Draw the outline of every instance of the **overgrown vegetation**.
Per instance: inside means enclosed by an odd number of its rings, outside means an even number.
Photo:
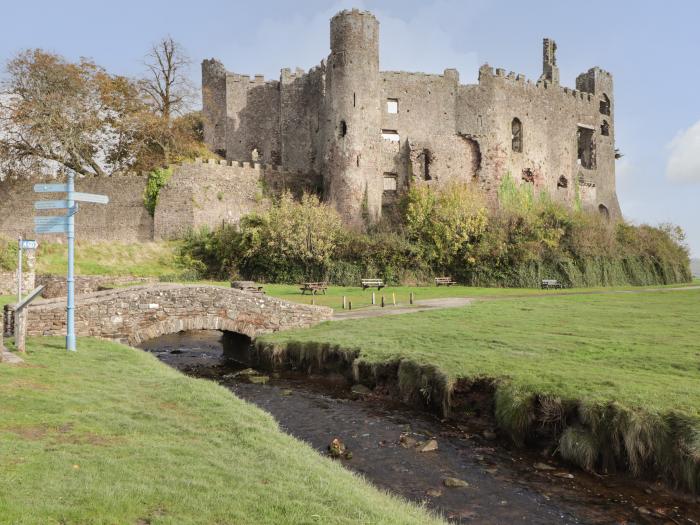
[[[17,240],[11,240],[4,237],[0,236],[0,271],[14,271],[17,269],[18,253],[18,245]]]
[[[259,338],[259,344],[276,346],[279,357],[288,348],[359,352],[360,370],[372,367],[385,371],[387,363],[411,362],[420,367],[434,367],[433,377],[446,376],[451,386],[461,379],[467,384],[494,384],[494,415],[501,429],[517,443],[530,442],[538,446],[553,439],[554,448],[562,457],[586,469],[602,471],[620,469],[639,475],[660,475],[692,491],[700,492],[700,385],[697,380],[698,341],[700,334],[697,318],[700,290],[685,291],[519,298],[485,301],[463,308],[359,320],[326,323],[310,329],[288,331]],[[416,383],[413,390],[426,389],[424,383]],[[318,355],[307,357],[310,363],[322,358]]]
[[[154,217],[158,199],[161,188],[165,186],[172,175],[172,168],[157,168],[148,173],[148,178],[146,187],[144,191],[144,204],[150,215]]]
[[[381,492],[337,462],[323,458],[309,446],[282,432],[271,416],[210,381],[192,379],[160,363],[151,355],[122,345],[90,339],[79,339],[77,353],[66,353],[61,338],[28,339],[27,366],[3,366],[0,378],[2,413],[0,427],[0,522],[17,524],[76,523],[141,523],[182,524],[211,523],[262,524],[303,523],[343,524],[360,523],[405,524],[438,524],[443,522],[422,509]]]
[[[205,230],[191,233],[184,241],[182,253],[205,264],[207,277],[223,279],[240,276],[265,282],[300,282],[306,280],[327,280],[338,285],[356,285],[362,277],[382,278],[390,284],[430,283],[435,275],[450,275],[462,283],[475,286],[536,287],[544,278],[557,279],[569,287],[664,284],[690,281],[688,253],[681,228],[664,225],[659,227],[635,226],[622,222],[611,222],[599,215],[569,208],[552,200],[546,193],[535,195],[530,185],[517,186],[510,176],[505,176],[499,190],[497,207],[474,185],[452,183],[438,191],[422,184],[414,186],[403,201],[400,224],[379,224],[366,233],[351,232],[342,228],[335,210],[307,195],[298,203],[285,194],[267,212],[245,216],[238,227],[224,226],[212,232]]]

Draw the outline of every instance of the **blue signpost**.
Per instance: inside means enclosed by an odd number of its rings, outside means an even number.
[[[67,322],[66,347],[68,351],[76,351],[76,341],[74,315],[75,306],[74,297],[74,263],[75,215],[79,209],[77,201],[101,204],[107,204],[109,200],[108,196],[75,192],[74,182],[75,174],[69,170],[67,184],[37,184],[33,187],[36,193],[66,193],[66,198],[61,200],[35,201],[35,210],[51,210],[66,209],[66,215],[48,216],[35,216],[35,234],[49,234],[66,233],[68,249],[67,292]]]

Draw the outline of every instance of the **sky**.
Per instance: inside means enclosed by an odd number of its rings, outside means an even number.
[[[346,2],[315,0],[289,2],[266,0],[251,2],[200,0],[28,1],[3,3],[3,29],[0,33],[0,59],[4,62],[24,48],[44,48],[73,60],[86,55],[111,72],[135,77],[143,74],[143,57],[153,42],[168,34],[183,45],[193,62],[190,75],[197,86],[201,81],[199,64],[203,58],[219,58],[230,71],[278,79],[282,67],[310,69],[329,53],[329,18],[339,10],[354,7],[371,10],[380,21],[380,65],[382,69],[441,73],[446,67],[459,69],[461,83],[475,83],[479,66],[484,63],[518,72],[536,81],[541,72],[542,37],[555,38],[562,85],[574,87],[576,75],[596,65],[614,74],[616,145],[624,155],[617,163],[617,190],[624,217],[632,222],[654,224],[671,222],[684,228],[692,256],[700,258],[700,30],[700,1],[590,0],[583,2],[552,0],[354,0]]]

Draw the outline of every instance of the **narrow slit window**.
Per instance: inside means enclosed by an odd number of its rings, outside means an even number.
[[[609,123],[605,120],[604,119],[601,125],[601,135],[605,136],[609,136]]]
[[[511,126],[512,136],[512,150],[515,152],[522,152],[523,148],[522,125],[521,121],[517,118],[513,118]]]
[[[339,131],[340,137],[345,137],[347,134],[347,124],[345,120],[341,120],[340,123],[340,129]]]
[[[389,98],[391,99],[387,99],[387,113],[392,114],[397,114],[398,112],[398,99],[393,99]]]

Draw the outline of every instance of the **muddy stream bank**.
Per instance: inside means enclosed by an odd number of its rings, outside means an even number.
[[[219,382],[238,396],[255,404],[275,417],[284,431],[308,443],[321,453],[328,454],[328,446],[334,438],[340,439],[350,454],[337,459],[346,467],[362,474],[375,485],[436,510],[452,522],[490,524],[515,523],[542,524],[558,523],[575,524],[700,524],[700,506],[694,498],[670,491],[659,484],[635,480],[625,476],[596,476],[562,464],[549,455],[515,448],[497,432],[491,419],[483,415],[460,421],[445,421],[399,404],[380,388],[371,391],[351,386],[343,376],[311,377],[291,372],[270,374],[251,372],[245,358],[249,340],[229,338],[225,353],[220,331],[194,331],[165,336],[143,343],[140,347],[153,353],[162,361],[186,374]],[[435,442],[438,450],[421,451],[432,448]]]

